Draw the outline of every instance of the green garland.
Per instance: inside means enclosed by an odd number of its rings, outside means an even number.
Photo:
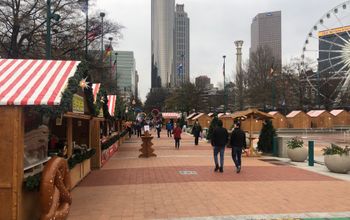
[[[106,141],[101,144],[101,149],[104,150],[108,149],[108,148],[120,139],[120,138],[125,136],[128,132],[129,131],[125,130],[123,131],[119,134],[117,134],[113,136]]]
[[[73,169],[75,166],[75,165],[80,163],[86,160],[91,158],[96,152],[96,150],[94,149],[90,149],[80,154],[79,153],[75,154],[70,158],[68,159],[68,163],[69,169]],[[42,172],[39,173],[32,176],[28,176],[25,180],[24,183],[24,187],[26,191],[32,191],[30,192],[39,191],[40,187],[41,178],[42,176]]]

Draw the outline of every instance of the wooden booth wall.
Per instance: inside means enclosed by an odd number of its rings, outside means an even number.
[[[276,129],[283,128],[288,128],[288,124],[287,119],[284,115],[278,112],[273,115],[275,117],[272,120],[273,127]]]
[[[227,130],[231,130],[233,128],[234,120],[233,118],[229,117],[221,117],[220,120],[222,120],[223,124],[223,127],[227,129]]]
[[[306,114],[307,113],[301,112],[300,113],[291,118],[287,118],[288,123],[288,127],[290,128],[307,129],[311,128],[311,117]]]
[[[350,126],[350,113],[344,110],[345,111],[343,111],[337,115],[335,116],[333,116],[333,125],[336,126]]]
[[[209,128],[209,127],[211,120],[213,119],[206,114],[204,114],[198,118],[198,121],[202,128]]]
[[[316,117],[311,117],[311,127],[314,128],[332,128],[333,126],[333,115],[326,111],[323,112],[323,113]]]
[[[247,118],[246,120],[242,121],[241,122],[241,128],[244,132],[245,131],[249,132],[250,130],[250,122],[252,119],[251,125],[252,123],[252,132],[257,133],[259,133],[260,132],[262,128],[263,122],[262,120],[259,120]]]

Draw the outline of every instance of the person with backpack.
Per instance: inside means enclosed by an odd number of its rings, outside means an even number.
[[[239,121],[238,123],[235,123],[234,129],[232,132],[230,139],[230,145],[232,148],[232,153],[231,151],[232,158],[236,167],[236,173],[240,173],[241,169],[241,160],[242,150],[247,148],[246,140],[246,136],[244,132],[244,131],[241,130]]]
[[[226,129],[227,128],[223,128],[223,123],[220,119],[217,124],[217,126],[214,130],[211,139],[211,143],[214,149],[213,148],[214,153],[214,157],[215,167],[214,171],[217,172],[219,169],[221,173],[223,172],[224,160],[224,154],[226,145],[228,141],[228,133]],[[220,153],[220,164],[219,166],[218,157],[218,153]]]

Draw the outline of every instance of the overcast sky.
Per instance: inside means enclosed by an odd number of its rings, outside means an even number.
[[[196,77],[200,75],[205,75],[209,76],[214,84],[223,81],[222,70],[223,55],[227,55],[226,64],[226,76],[233,80],[235,65],[235,51],[234,40],[244,40],[243,51],[243,56],[245,61],[247,60],[250,43],[250,27],[253,17],[258,13],[281,10],[282,12],[282,59],[283,63],[287,63],[293,57],[299,57],[308,32],[319,19],[328,11],[334,7],[344,2],[346,0],[214,0],[177,0],[176,3],[185,4],[185,9],[190,19],[190,60],[191,82]],[[122,30],[123,37],[118,44],[113,46],[118,50],[123,50],[134,51],[136,62],[136,67],[140,76],[139,89],[140,96],[144,102],[146,96],[149,91],[151,82],[151,0],[97,0],[96,5],[97,10],[106,12],[106,17],[121,24],[126,27]]]

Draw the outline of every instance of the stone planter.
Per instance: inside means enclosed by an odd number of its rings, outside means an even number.
[[[302,148],[296,148],[292,149],[288,148],[287,150],[287,154],[291,161],[296,162],[303,162],[307,159],[308,155],[308,150],[304,147],[300,147]]]
[[[335,154],[337,155],[325,155],[324,160],[326,166],[331,172],[340,173],[348,173],[346,172],[350,171],[350,156],[348,155],[339,155]]]

